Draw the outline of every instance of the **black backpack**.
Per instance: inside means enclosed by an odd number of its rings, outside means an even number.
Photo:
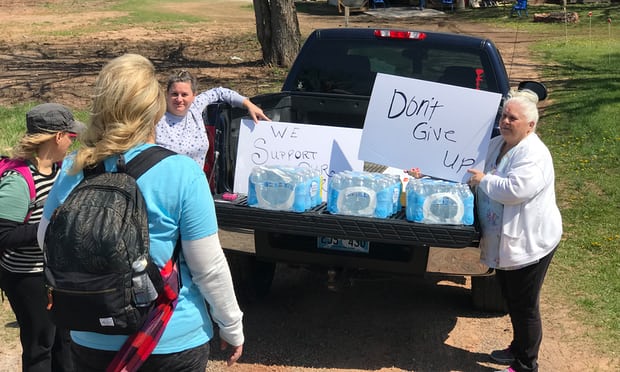
[[[176,153],[155,145],[140,153],[126,165],[121,155],[117,164],[118,172],[106,172],[102,164],[84,170],[84,180],[72,190],[65,202],[54,211],[45,234],[44,253],[45,263],[44,274],[48,295],[48,309],[55,324],[66,329],[112,334],[128,335],[136,332],[145,320],[145,316],[155,303],[151,296],[148,303],[136,303],[135,275],[132,265],[137,261],[146,262],[146,272],[157,294],[162,293],[163,283],[159,269],[151,260],[149,253],[149,235],[146,205],[136,182],[141,175],[162,159]],[[148,278],[142,274],[143,282]]]

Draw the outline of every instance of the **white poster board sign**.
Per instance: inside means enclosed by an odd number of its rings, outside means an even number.
[[[501,98],[501,94],[378,73],[374,84],[365,121],[360,147],[359,158],[371,162],[402,169],[419,168],[423,174],[439,178],[465,183],[469,176],[467,169],[473,168],[483,170],[489,141]]]
[[[277,122],[260,121],[257,125],[251,120],[243,119],[241,123],[235,173],[234,192],[238,193],[247,194],[248,184],[248,178],[254,166],[275,165],[282,165],[320,169],[324,181],[333,174],[347,170],[363,170],[364,161],[358,159],[359,146],[362,133],[361,129]],[[323,182],[323,199],[325,200],[328,182]]]

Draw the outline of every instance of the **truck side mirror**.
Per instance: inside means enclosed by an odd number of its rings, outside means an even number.
[[[545,85],[539,82],[533,81],[524,81],[519,84],[518,89],[518,90],[527,89],[531,90],[532,91],[538,95],[539,101],[545,100],[547,97],[547,89]]]

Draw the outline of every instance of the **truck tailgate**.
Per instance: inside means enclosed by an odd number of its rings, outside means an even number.
[[[215,195],[214,198],[219,227],[232,229],[241,228],[298,235],[317,236],[325,236],[358,240],[375,241],[394,244],[420,244],[450,248],[460,248],[477,246],[479,239],[479,233],[474,226],[422,224],[408,221],[403,210],[386,219],[338,215],[334,215],[327,212],[325,203],[303,213],[266,210],[247,206],[247,196],[241,195],[234,201],[223,200],[220,195]]]

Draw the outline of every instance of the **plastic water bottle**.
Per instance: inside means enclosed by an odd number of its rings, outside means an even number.
[[[285,168],[278,166],[264,166],[259,174],[261,176],[255,184],[258,203],[258,207],[273,210],[292,210],[294,199],[294,186],[290,174]]]
[[[348,191],[353,187],[353,181],[351,173],[346,171],[341,174],[340,186],[338,190],[335,208],[336,212],[334,213],[345,214],[350,214],[349,210],[345,205],[345,200],[347,196]]]
[[[310,193],[308,179],[303,170],[300,170],[290,176],[293,180],[295,197],[293,204],[293,211],[298,212],[303,212],[310,208]]]
[[[332,175],[328,185],[327,210],[331,213],[336,214],[339,212],[337,204],[338,202],[340,192],[342,188],[342,182],[343,176],[341,173],[337,173]]]
[[[303,177],[303,181],[305,190],[305,194],[304,196],[305,200],[306,210],[313,207],[313,197],[311,187],[312,189],[312,182],[314,175],[313,170],[309,168],[298,168],[301,170]]]
[[[343,195],[339,208],[341,212],[353,215],[359,215],[357,212],[367,206],[367,195],[362,188],[362,182],[358,172],[350,175],[347,183],[348,187],[343,190]]]
[[[394,191],[393,184],[391,184],[389,178],[379,175],[375,181],[376,203],[376,207],[374,212],[374,216],[378,218],[386,218],[393,214],[393,197]]]
[[[407,195],[406,216],[408,220],[416,222],[424,222],[424,204],[426,199],[425,190],[424,184],[422,179],[417,179],[413,178],[408,182],[407,189]]]
[[[260,184],[258,185],[262,186],[260,196],[262,199],[262,203],[261,207],[265,208],[274,209],[284,201],[285,199],[281,196],[283,192],[281,190],[284,186],[282,178],[278,175],[278,171],[274,168],[266,168],[264,174],[264,178]]]
[[[464,208],[464,212],[462,222],[465,225],[473,225],[474,221],[474,197],[473,193],[469,187],[469,186],[465,184],[461,184],[461,188],[462,194],[461,192]]]
[[[474,198],[473,194],[467,185],[459,183],[440,180],[428,179],[411,179],[407,186],[407,200],[406,215],[408,220],[416,222],[435,224],[473,224],[474,220],[473,208]]]
[[[311,178],[310,185],[311,207],[319,206],[322,202],[322,190],[321,171],[317,169],[314,169],[310,171]]]
[[[256,184],[260,181],[261,175],[260,177],[260,172],[262,172],[262,169],[258,167],[255,167],[250,174],[248,178],[248,189],[247,202],[248,206],[258,206],[258,201],[256,193]]]
[[[439,196],[436,194],[445,194],[450,192],[449,186],[444,182],[439,181],[433,184],[432,183],[433,191],[431,195],[435,194],[433,201],[429,209],[431,210],[432,214],[436,219],[436,222],[441,223],[446,223],[454,217],[456,213],[456,208],[455,204],[452,199],[445,196]],[[426,216],[428,218],[432,216]]]
[[[392,213],[394,214],[401,210],[402,206],[401,202],[402,184],[401,180],[399,175],[391,175],[390,177],[393,185],[393,208]]]
[[[159,296],[146,270],[147,264],[147,259],[143,256],[133,262],[132,267],[133,272],[132,283],[134,298],[137,307],[142,307],[148,306]]]
[[[449,199],[445,199],[446,188],[442,181],[438,180],[426,179],[424,183],[425,194],[425,200],[423,206],[423,222],[428,223],[445,223],[447,218],[451,217],[449,213]]]
[[[376,206],[376,192],[374,189],[374,179],[366,174],[356,172],[350,174],[350,186],[342,190],[342,193],[339,197],[338,204],[338,208],[342,214],[370,217],[374,215],[374,211]]]

